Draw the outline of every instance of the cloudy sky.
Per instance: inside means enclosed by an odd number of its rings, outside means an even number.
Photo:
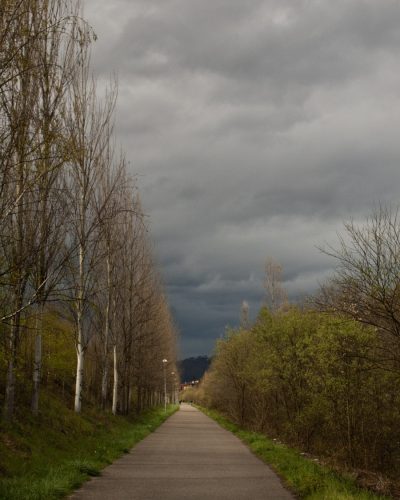
[[[392,0],[85,0],[85,14],[99,36],[94,48],[93,63],[96,74],[105,80],[112,71],[118,74],[117,136],[128,156],[132,172],[138,175],[144,206],[149,218],[157,257],[180,332],[182,356],[209,354],[226,325],[237,325],[241,300],[248,300],[253,318],[263,298],[263,270],[266,257],[271,256],[282,263],[286,288],[292,298],[312,292],[331,271],[333,262],[319,252],[316,246],[335,241],[345,219],[363,220],[378,201],[399,202],[400,184],[400,2]]]

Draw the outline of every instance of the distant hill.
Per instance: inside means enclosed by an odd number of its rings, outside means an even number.
[[[199,356],[197,357],[192,357],[179,361],[179,369],[181,377],[181,382],[190,382],[193,380],[199,380],[204,374],[210,366],[211,359],[206,356]]]

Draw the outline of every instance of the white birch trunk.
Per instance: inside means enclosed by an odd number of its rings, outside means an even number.
[[[111,269],[110,256],[108,251],[107,260],[107,301],[105,315],[105,322],[104,345],[104,360],[102,382],[102,404],[103,410],[106,406],[107,400],[108,376],[108,354],[109,332],[109,322],[111,299]]]
[[[81,243],[79,251],[79,287],[77,301],[77,343],[76,347],[77,351],[77,359],[76,380],[74,409],[76,413],[80,413],[81,411],[82,388],[83,382],[84,358],[84,344],[83,321],[83,305],[84,261],[84,248]]]
[[[118,346],[114,345],[113,355],[114,365],[114,370],[113,391],[112,413],[115,415],[117,414],[118,392],[118,380],[117,351],[117,347]]]
[[[77,351],[77,366],[76,379],[75,398],[74,409],[76,413],[81,413],[81,407],[82,389],[83,381],[84,359],[84,351],[81,344],[78,340]]]

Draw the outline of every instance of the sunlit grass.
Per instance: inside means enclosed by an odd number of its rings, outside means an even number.
[[[112,462],[157,428],[169,416],[176,411],[177,406],[170,406],[166,413],[160,408],[149,411],[137,418],[117,417],[92,410],[85,414],[79,416],[63,407],[58,401],[48,398],[46,411],[38,418],[28,417],[20,419],[11,426],[3,423],[0,429],[0,498],[15,500],[49,500],[62,498],[78,487],[91,476],[99,475],[104,467]]]
[[[297,451],[282,444],[274,442],[262,434],[244,430],[231,422],[216,411],[199,407],[199,409],[218,422],[221,426],[230,431],[246,443],[253,452],[276,471],[290,489],[300,498],[310,500],[347,500],[351,499],[364,500],[381,500],[390,497],[380,496],[358,487],[353,479],[342,476],[326,467],[320,465],[311,460],[304,457]]]

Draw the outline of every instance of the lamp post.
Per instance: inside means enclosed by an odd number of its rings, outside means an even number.
[[[172,378],[172,386],[171,397],[173,401],[173,404],[175,404],[177,403],[176,399],[176,385],[175,376],[175,372],[171,372]]]
[[[168,361],[167,359],[163,359],[162,361],[163,365],[164,383],[164,410],[166,413],[167,399],[167,392],[166,373],[166,366]]]

